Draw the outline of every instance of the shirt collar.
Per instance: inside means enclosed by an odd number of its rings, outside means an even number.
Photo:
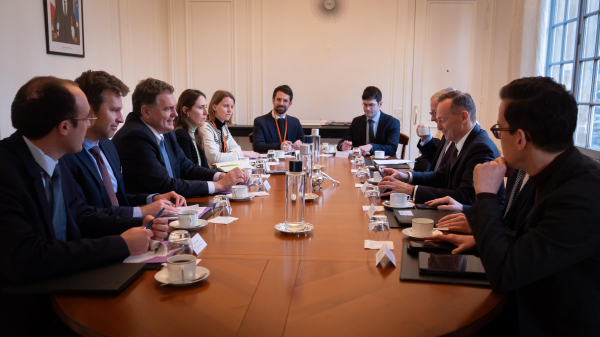
[[[83,148],[87,151],[88,151],[95,146],[98,146],[99,144],[99,142],[94,143],[86,137],[85,139],[84,137]]]
[[[144,121],[142,120],[143,123],[151,130],[155,137],[158,144],[160,144],[160,142],[163,138],[164,137],[160,134],[152,127]]]
[[[271,110],[272,115],[275,120],[277,120],[279,118],[285,118],[287,115],[287,113],[284,113],[283,116],[278,116],[280,115],[276,114],[274,110]]]
[[[34,158],[34,159],[40,166],[48,175],[48,176],[52,176],[54,172],[55,168],[59,161],[53,159],[45,154],[45,153],[24,136],[23,138]]]
[[[457,149],[457,153],[460,154],[462,147],[463,147],[466,140],[472,131],[476,124],[475,124],[471,130],[460,139],[455,145],[456,149]]]
[[[371,119],[377,124],[380,118],[381,113],[380,109],[377,114],[372,118]],[[368,120],[369,120],[368,116],[367,119]]]
[[[569,155],[573,152],[575,148],[574,146],[570,146],[569,148],[559,155],[544,169],[534,176],[530,176],[531,181],[532,181],[538,190],[542,189],[546,184],[549,180],[553,174],[567,159]]]

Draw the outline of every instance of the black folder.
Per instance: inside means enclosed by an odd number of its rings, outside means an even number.
[[[390,227],[395,228],[403,228],[412,226],[412,219],[417,218],[425,218],[434,220],[434,225],[436,225],[440,219],[450,214],[460,213],[457,211],[449,211],[433,209],[416,209],[412,208],[410,209],[394,209],[394,214],[397,221],[397,227],[393,226],[390,220]],[[412,211],[413,216],[399,214],[400,211]]]
[[[128,286],[141,276],[145,269],[145,264],[137,263],[117,263],[81,272],[71,274],[52,279],[36,282],[13,285],[5,287],[3,291],[9,293],[36,294],[75,294],[98,295],[116,295],[120,293]]]

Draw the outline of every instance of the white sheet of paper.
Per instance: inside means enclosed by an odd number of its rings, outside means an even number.
[[[377,212],[378,211],[384,211],[384,206],[375,206]],[[363,211],[367,211],[369,210],[371,206],[369,206],[363,205],[362,208],[363,206]]]
[[[238,220],[238,218],[226,216],[221,216],[208,220],[209,223],[224,224],[228,224],[236,220]]]
[[[394,247],[393,241],[381,241],[365,240],[364,247],[366,249],[379,249],[384,245],[388,246],[389,249],[393,251]]]
[[[413,211],[398,211],[399,216],[400,215],[407,216],[413,216],[415,215],[411,212]]]
[[[397,159],[383,160],[375,159],[374,162],[379,165],[383,165],[390,164],[388,165],[400,164],[412,163],[416,162],[412,160],[401,159]]]
[[[367,213],[369,217],[372,217],[377,210],[377,209],[372,203],[367,212]]]
[[[357,171],[357,169],[351,169],[351,173],[356,173]]]
[[[363,184],[357,183],[355,183],[355,187],[360,188],[364,185]]]
[[[203,239],[197,232],[191,239],[194,253],[197,255],[198,254],[207,246],[207,244]]]
[[[263,158],[267,158],[268,156],[268,154],[260,154],[260,157]]]
[[[335,157],[340,158],[348,158],[351,152],[350,150],[346,151],[337,151],[335,155]]]
[[[364,193],[365,192],[367,187],[369,184],[366,180],[365,182],[361,187],[361,191]]]
[[[268,181],[266,179],[263,183],[267,191],[268,191],[272,188],[271,187]]]
[[[392,251],[388,248],[388,246],[384,244],[379,250],[376,255],[376,266],[380,265],[381,264],[382,266],[386,265],[388,261],[391,262],[396,268],[396,263],[395,256]]]

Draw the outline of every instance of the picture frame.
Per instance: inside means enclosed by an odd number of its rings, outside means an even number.
[[[77,57],[85,57],[85,52],[84,43],[83,0],[43,0],[45,23],[46,49],[47,54],[52,54]]]

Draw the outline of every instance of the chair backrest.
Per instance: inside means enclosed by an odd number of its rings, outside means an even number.
[[[403,159],[405,158],[405,154],[406,146],[408,145],[409,141],[409,136],[405,134],[401,133],[400,132],[400,137],[399,142],[402,146],[401,155],[401,159]]]
[[[254,132],[250,133],[248,137],[249,137],[249,140],[252,146],[253,146],[253,133]]]

